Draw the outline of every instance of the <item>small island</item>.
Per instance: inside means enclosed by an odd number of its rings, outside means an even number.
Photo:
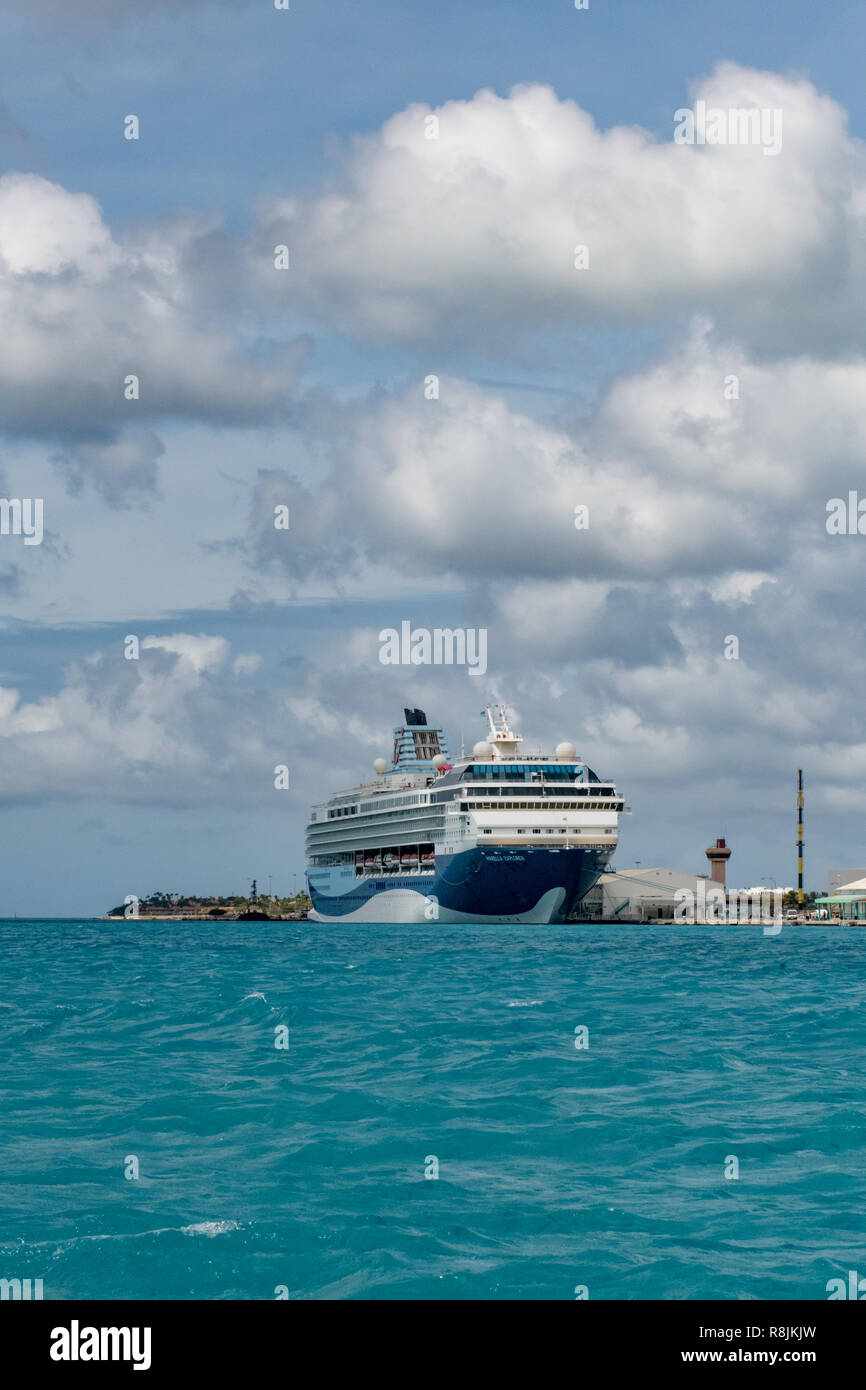
[[[258,893],[254,879],[249,896],[187,896],[177,893],[155,892],[109,909],[106,915],[108,919],[166,920],[196,921],[256,921],[273,920],[294,921],[305,920],[313,904],[305,891],[283,898]]]

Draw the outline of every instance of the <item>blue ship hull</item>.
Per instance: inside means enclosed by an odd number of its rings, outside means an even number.
[[[356,877],[353,866],[308,873],[308,885],[313,907],[310,918],[321,921],[421,922],[426,921],[505,923],[510,922],[562,922],[569,919],[577,905],[605,869],[611,853],[607,848],[480,847],[451,855],[437,855],[435,873]]]

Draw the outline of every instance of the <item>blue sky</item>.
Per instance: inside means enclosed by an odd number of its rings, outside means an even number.
[[[667,136],[672,108],[681,104],[687,82],[724,58],[752,67],[804,72],[846,107],[855,133],[862,135],[866,108],[858,43],[863,18],[857,0],[838,0],[829,8],[801,0],[696,5],[687,1],[594,3],[583,13],[568,3],[398,3],[361,5],[345,0],[319,4],[294,0],[290,11],[276,14],[266,0],[209,0],[161,7],[119,2],[113,22],[85,22],[88,5],[38,4],[3,4],[3,99],[32,145],[27,167],[93,192],[112,221],[126,216],[149,217],[183,206],[214,208],[243,226],[254,198],[282,189],[288,176],[295,185],[315,184],[326,165],[328,141],[378,127],[390,114],[417,100],[437,105],[489,86],[502,93],[517,82],[540,81],[581,102],[602,126],[637,123]],[[117,138],[116,113],[137,110],[150,127],[147,142],[132,150]],[[4,156],[17,168],[19,152],[7,142]]]
[[[863,538],[827,535],[826,500],[866,485],[862,305],[866,203],[861,5],[800,3],[520,5],[294,3],[284,14],[264,0],[12,5],[0,0],[0,312],[0,484],[6,497],[44,497],[46,538],[39,548],[0,536],[0,833],[5,848],[0,913],[98,913],[131,891],[240,891],[254,874],[286,892],[301,871],[307,804],[366,772],[407,704],[472,740],[485,698],[506,699],[529,741],[572,739],[633,805],[616,862],[702,867],[704,846],[726,833],[735,882],[792,881],[795,768],[807,768],[808,886],[822,887],[828,868],[864,863]],[[377,632],[406,618],[421,626],[488,626],[492,665],[483,683],[453,669],[393,670],[378,663]],[[786,121],[782,151],[673,148],[674,112],[701,94],[721,104],[778,106]],[[592,242],[592,271],[577,279],[569,258],[582,237]],[[275,500],[293,509],[288,543],[268,526]],[[130,410],[118,386],[128,371],[141,375],[141,400]],[[123,638],[153,639],[138,666],[123,661]],[[280,279],[271,253],[287,237],[293,269]],[[576,536],[573,504],[590,503],[593,529]],[[291,792],[273,792],[272,767],[291,765]],[[429,111],[442,123],[435,146],[420,134]],[[140,116],[141,139],[123,140],[126,114]],[[422,381],[439,375],[441,400],[425,402]],[[743,388],[734,407],[721,390],[731,372]],[[722,657],[729,633],[740,640],[740,661]]]

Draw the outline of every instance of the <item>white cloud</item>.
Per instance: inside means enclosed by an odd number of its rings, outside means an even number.
[[[107,796],[116,800],[164,801],[173,804],[205,800],[230,784],[243,799],[261,797],[273,755],[268,729],[276,746],[276,717],[270,704],[259,710],[259,720],[243,718],[223,691],[221,676],[230,654],[229,643],[222,637],[178,633],[163,637],[144,637],[139,660],[126,660],[120,643],[69,669],[57,694],[24,702],[16,689],[0,690],[0,760],[6,799]]]
[[[760,147],[674,144],[674,111],[684,102],[672,91],[670,127],[657,138],[634,126],[598,130],[589,114],[548,87],[522,84],[504,98],[486,90],[436,109],[416,104],[388,119],[377,134],[352,140],[334,187],[310,199],[290,196],[271,205],[256,249],[259,267],[276,240],[290,245],[295,270],[280,281],[263,269],[270,295],[281,288],[317,313],[351,330],[414,341],[433,335],[480,338],[489,352],[509,347],[501,325],[520,335],[533,327],[609,317],[620,320],[700,307],[733,318],[763,342],[864,342],[859,305],[863,298],[866,164],[862,145],[847,134],[845,111],[808,82],[722,62],[690,92],[711,106],[781,109],[784,145],[777,157],[765,157]],[[589,246],[590,269],[574,269],[574,247]],[[438,118],[438,139],[424,137],[429,115]]]
[[[235,659],[232,667],[233,673],[238,677],[255,674],[261,663],[261,656],[256,653],[248,653],[244,654],[239,654]]]
[[[57,275],[64,271],[73,271],[92,280],[104,280],[121,263],[122,257],[103,222],[97,204],[89,195],[70,193],[58,185],[33,175],[7,174],[0,181],[0,256],[9,275],[16,276],[31,274]]]
[[[303,482],[277,469],[261,472],[253,500],[251,554],[260,573],[270,567],[347,583],[371,565],[390,565],[397,586],[406,572],[461,584],[531,581],[541,584],[616,584],[691,578],[721,602],[745,601],[786,563],[791,546],[826,545],[826,500],[856,486],[866,454],[866,358],[828,363],[804,357],[759,365],[736,345],[714,342],[701,323],[658,365],[615,379],[588,420],[568,430],[512,409],[505,400],[464,381],[441,378],[439,400],[426,401],[420,379],[389,395],[335,413],[327,448],[318,450],[332,465],[327,474],[318,465]],[[539,587],[537,619],[528,598],[525,625],[538,631],[563,603]],[[275,533],[272,507],[277,499],[291,504],[292,530]],[[577,507],[588,507],[588,528],[575,528]],[[739,380],[739,398],[725,397],[731,373]]]
[[[215,315],[202,312],[198,275],[208,254],[207,224],[187,218],[118,242],[110,233],[94,200],[33,175],[9,174],[0,178],[0,311],[5,329],[0,347],[0,410],[6,433],[61,443],[63,465],[74,481],[87,474],[115,501],[126,490],[152,486],[160,442],[142,431],[159,420],[188,418],[232,425],[276,418],[287,404],[301,350],[298,345],[273,345],[268,353],[254,358],[245,351],[234,326],[220,326]],[[130,375],[138,378],[139,399],[127,399],[124,383]]]
[[[225,638],[179,633],[160,637],[148,636],[141,641],[141,650],[162,650],[176,655],[178,659],[176,670],[179,675],[188,669],[197,675],[206,672],[216,672],[225,662],[228,655],[229,645]]]
[[[776,577],[763,572],[734,571],[709,584],[709,593],[716,602],[735,603],[750,603],[756,590],[763,584],[778,582]]]

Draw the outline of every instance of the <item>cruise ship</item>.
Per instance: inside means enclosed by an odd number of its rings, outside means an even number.
[[[405,723],[395,729],[391,764],[378,757],[373,764],[376,779],[338,794],[312,810],[306,834],[308,888],[313,907],[308,917],[318,922],[360,922],[555,923],[572,919],[579,903],[605,869],[615,849],[623,803],[613,783],[599,778],[568,742],[559,743],[553,757],[521,752],[522,737],[511,730],[504,705],[487,708],[488,735],[474,746],[471,757],[450,758],[442,728],[428,726],[424,711],[404,709]]]

